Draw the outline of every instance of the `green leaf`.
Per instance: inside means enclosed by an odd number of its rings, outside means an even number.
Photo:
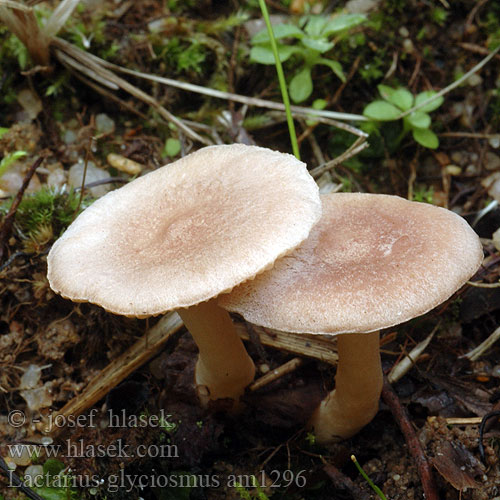
[[[334,42],[329,42],[325,39],[317,39],[306,37],[304,37],[301,41],[304,46],[308,48],[322,53],[326,52],[334,47]]]
[[[256,46],[251,49],[250,56],[251,61],[256,62],[262,64],[270,65],[274,65],[275,61],[274,54],[270,46]],[[278,45],[278,52],[281,63],[285,61],[293,54],[300,51],[297,47],[281,45]]]
[[[336,75],[342,82],[346,82],[346,78],[343,72],[341,64],[339,62],[324,58],[321,58],[317,60],[317,64],[320,64],[328,66]]]
[[[181,144],[179,140],[174,138],[168,138],[165,143],[165,146],[163,152],[164,156],[174,157],[178,155],[181,150]]]
[[[336,17],[327,23],[322,32],[321,35],[327,37],[338,32],[349,29],[356,26],[360,24],[366,20],[366,16],[359,14],[344,14]]]
[[[414,96],[411,92],[404,88],[398,88],[393,92],[391,96],[388,97],[388,101],[401,109],[405,111],[411,108],[413,104],[414,100]]]
[[[277,24],[272,27],[275,39],[288,38],[292,37],[295,38],[301,38],[305,35],[297,26],[289,24]],[[254,35],[251,40],[252,45],[266,43],[270,41],[269,34],[266,27]]]
[[[416,111],[407,116],[406,118],[410,124],[414,128],[418,128],[425,129],[430,127],[431,121],[431,117],[426,113],[420,111]]]
[[[401,113],[399,109],[393,105],[385,101],[377,100],[367,105],[363,111],[363,115],[371,119],[381,121],[389,121],[398,119]]]
[[[427,148],[436,149],[439,145],[439,140],[437,136],[429,129],[416,128],[412,130],[413,136],[416,142]]]
[[[303,19],[307,19],[307,23],[305,27],[305,32],[310,36],[316,38],[321,38],[322,32],[328,21],[328,19],[323,16],[314,15],[310,16],[304,16]]]
[[[377,88],[382,98],[388,101],[389,101],[392,96],[396,91],[397,90],[393,88],[382,84],[378,84]]]
[[[418,110],[424,112],[429,112],[433,111],[442,105],[445,99],[441,96],[430,103],[426,105]],[[417,95],[415,101],[415,105],[418,106],[422,103],[436,94],[438,92],[432,91],[425,91]]]
[[[294,102],[299,103],[307,99],[311,94],[313,89],[313,85],[310,68],[306,67],[298,72],[292,79],[289,85],[290,97]]]
[[[17,151],[15,152],[10,154],[4,157],[0,162],[0,177],[5,173],[10,166],[10,165],[16,161],[20,158],[27,155],[27,152],[23,151]]]
[[[43,465],[43,471],[44,475],[51,476],[55,476],[59,474],[65,467],[64,463],[59,460],[50,458],[52,459],[47,459]]]
[[[33,490],[45,500],[66,500],[70,498],[71,490],[67,488],[58,488],[47,486],[41,487],[35,487]],[[67,482],[70,483],[70,481]]]
[[[0,138],[6,133],[9,131],[9,128],[1,127],[0,128]],[[0,499],[1,500],[1,497]]]
[[[328,104],[326,100],[321,98],[318,98],[317,100],[316,98],[312,104],[312,108],[318,110],[322,110],[326,108],[327,104]]]

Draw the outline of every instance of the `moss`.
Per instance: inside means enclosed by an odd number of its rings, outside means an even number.
[[[31,195],[26,195],[21,202],[16,213],[16,224],[22,234],[29,238],[34,238],[38,239],[38,235],[44,235],[51,231],[53,235],[59,236],[64,230],[74,219],[79,211],[87,207],[90,203],[89,199],[84,198],[79,208],[80,195],[73,190],[68,192],[55,188],[46,187]],[[5,215],[11,206],[12,200],[8,200],[0,205],[0,214]]]

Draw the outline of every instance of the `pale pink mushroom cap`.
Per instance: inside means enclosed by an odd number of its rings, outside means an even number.
[[[277,262],[273,269],[236,288],[229,294],[218,297],[219,305],[231,311],[239,313],[252,323],[279,330],[292,332],[333,334],[369,332],[399,324],[427,312],[447,299],[475,273],[483,259],[482,247],[478,237],[463,218],[448,210],[427,204],[408,201],[395,196],[352,193],[339,193],[322,196],[323,216],[306,241],[294,251]]]
[[[174,309],[191,306],[217,296],[270,267],[276,259],[292,250],[307,237],[312,227],[320,218],[321,208],[317,186],[309,175],[304,164],[292,156],[263,148],[236,144],[224,146],[210,146],[137,179],[99,199],[81,214],[53,246],[48,257],[48,279],[53,290],[69,299],[95,303],[114,313],[140,317],[159,314]]]

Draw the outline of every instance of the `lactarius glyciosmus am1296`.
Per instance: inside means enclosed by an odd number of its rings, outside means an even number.
[[[326,443],[353,436],[376,415],[382,384],[382,374],[379,350],[379,330],[399,324],[429,311],[447,299],[475,273],[483,259],[482,247],[478,237],[463,218],[448,210],[427,204],[411,202],[395,196],[352,193],[322,195],[323,215],[304,243],[291,253],[279,260],[271,270],[219,297],[219,304],[230,311],[237,312],[254,324],[287,332],[337,335],[339,360],[334,389],[317,408],[310,422],[319,442]]]
[[[135,180],[97,200],[76,219],[52,248],[48,257],[48,278],[52,289],[66,298],[79,302],[92,302],[115,314],[142,318],[177,310],[198,346],[199,354],[195,375],[197,385],[209,388],[205,401],[223,398],[238,400],[247,385],[253,380],[255,368],[234,328],[228,313],[216,305],[214,298],[272,266],[275,260],[289,252],[306,239],[312,227],[320,219],[321,207],[318,189],[303,163],[290,155],[258,147],[235,144],[204,148]]]

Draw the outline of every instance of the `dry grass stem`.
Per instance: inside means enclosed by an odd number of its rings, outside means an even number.
[[[456,418],[446,418],[446,424],[449,425],[480,425],[483,419],[483,417],[464,417],[458,418],[460,417]],[[434,417],[429,417],[429,419],[436,418]]]
[[[54,47],[56,56],[64,63],[83,73],[87,76],[99,82],[100,84],[112,89],[116,89],[120,88],[154,108],[160,115],[163,119],[174,124],[190,138],[206,145],[211,145],[210,141],[196,133],[189,127],[159,104],[154,98],[104,67],[104,61],[90,54],[59,38],[56,38],[51,42]]]
[[[102,60],[103,65],[118,72],[122,72],[140,78],[153,81],[184,90],[197,93],[208,96],[241,103],[246,105],[260,107],[284,112],[285,108],[282,103],[216,90],[201,86],[154,75],[131,70]],[[361,122],[368,119],[362,115],[337,112],[326,110],[320,110],[298,106],[291,106],[292,113],[299,116],[316,117],[326,118],[336,120],[345,120]]]
[[[466,358],[472,361],[476,361],[491,347],[500,339],[500,327],[498,327],[489,337],[475,348],[464,355],[460,358]]]
[[[425,350],[429,344],[437,330],[440,325],[439,323],[428,336],[423,341],[418,344],[398,363],[392,368],[387,377],[388,382],[392,384],[396,382],[402,378],[413,366],[415,364],[419,357]]]
[[[322,175],[326,171],[330,170],[339,164],[354,156],[369,146],[365,136],[360,136],[346,151],[336,158],[332,160],[311,170],[310,174],[316,179]]]

